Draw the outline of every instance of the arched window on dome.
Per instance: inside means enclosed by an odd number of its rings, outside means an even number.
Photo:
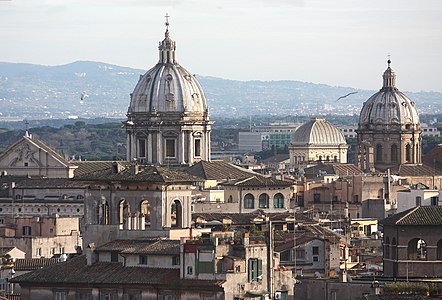
[[[322,155],[320,155],[318,159],[318,161],[320,161],[321,163],[322,159]]]
[[[397,162],[398,160],[398,148],[396,144],[393,144],[391,147],[391,162]]]
[[[375,161],[377,162],[381,162],[383,161],[382,156],[383,148],[381,144],[377,144],[376,147],[376,154]]]
[[[410,162],[411,160],[411,148],[410,144],[407,144],[405,149],[406,159],[405,157],[406,162]]]
[[[326,161],[330,161],[330,156],[326,156]]]

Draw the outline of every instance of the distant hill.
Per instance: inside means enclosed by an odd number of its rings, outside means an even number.
[[[133,90],[143,70],[90,61],[80,61],[60,66],[48,66],[0,62],[0,119],[40,119],[77,117],[84,118],[124,118],[129,104],[129,95]],[[264,115],[285,116],[289,115],[336,114],[358,115],[363,102],[376,91],[354,89],[350,87],[340,87],[296,81],[237,81],[211,77],[197,76],[205,91],[213,120],[218,116],[233,116]],[[421,113],[442,113],[442,93],[434,92],[405,93],[416,102]],[[355,91],[359,92],[337,102],[338,97]],[[84,90],[88,95],[81,103],[80,98]]]

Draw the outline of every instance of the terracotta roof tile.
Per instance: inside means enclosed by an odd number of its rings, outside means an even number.
[[[189,174],[173,168],[160,166],[138,165],[139,170],[136,174],[132,173],[130,164],[120,162],[121,169],[117,172],[113,172],[112,167],[112,163],[108,164],[96,164],[98,169],[87,172],[85,168],[82,168],[84,172],[74,178],[78,180],[107,180],[120,181],[141,182],[167,183],[180,182],[190,182],[201,181],[201,178],[196,177]],[[88,169],[93,169],[94,162]]]
[[[30,259],[17,259],[14,263],[14,269],[17,271],[24,271],[37,270],[42,268],[48,266],[60,263],[60,260],[57,258],[34,258]]]
[[[442,226],[442,207],[438,206],[417,206],[417,207],[395,214],[385,219],[380,221],[381,224],[395,226],[393,225],[406,226],[414,225],[419,226]]]
[[[49,283],[55,286],[62,286],[67,284],[90,285],[105,285],[109,284],[120,285],[163,285],[171,288],[192,287],[210,288],[210,287],[219,289],[225,281],[205,280],[180,280],[180,269],[171,268],[129,267],[124,267],[121,263],[103,262],[99,262],[91,265],[87,265],[85,256],[83,255],[61,263],[18,276],[12,282],[17,282],[23,285],[36,285]]]
[[[150,240],[115,240],[96,248],[96,252],[107,251],[117,251],[122,253],[131,254],[152,254],[175,255],[179,255],[180,251],[180,240],[166,240],[152,239]]]
[[[207,180],[217,180],[219,181],[231,179],[239,179],[246,178],[257,174],[246,169],[227,163],[223,161],[201,161],[189,167],[187,171],[189,174],[203,178]]]

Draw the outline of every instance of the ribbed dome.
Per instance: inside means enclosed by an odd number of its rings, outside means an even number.
[[[364,104],[361,111],[359,121],[359,129],[367,128],[371,125],[404,125],[408,124],[415,125],[419,125],[419,117],[414,102],[396,88],[396,75],[390,66],[391,61],[389,60],[387,69],[383,75],[383,86],[381,90],[369,98]]]
[[[299,127],[295,132],[293,136],[293,145],[305,145],[310,144],[314,146],[336,146],[346,144],[345,138],[338,128],[329,123],[323,118],[314,117],[308,122]]]
[[[165,33],[165,39],[159,44],[159,62],[151,69],[144,74],[140,79],[131,95],[131,99],[128,114],[135,113],[179,112],[180,113],[187,112],[191,113],[202,114],[207,111],[207,105],[205,96],[203,90],[193,74],[189,72],[177,63],[175,57],[176,44],[170,37],[168,28]]]

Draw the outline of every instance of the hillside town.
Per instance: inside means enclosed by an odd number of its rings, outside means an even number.
[[[3,299],[57,299],[153,299],[164,300],[199,299],[209,300],[266,299],[426,299],[442,295],[442,171],[442,145],[437,146],[423,156],[422,136],[440,136],[438,128],[420,122],[416,103],[397,88],[393,63],[388,59],[379,90],[364,102],[357,125],[337,127],[318,115],[303,123],[275,123],[240,133],[238,149],[235,153],[211,153],[211,132],[213,123],[203,88],[196,77],[176,61],[177,48],[166,21],[165,38],[159,44],[159,62],[140,77],[130,96],[124,127],[126,134],[126,160],[96,161],[67,158],[33,135],[32,128],[0,154],[0,249],[1,253],[0,286]],[[288,147],[288,154],[278,154],[258,162],[254,153],[264,150]],[[350,158],[350,147],[345,138],[357,139]]]

